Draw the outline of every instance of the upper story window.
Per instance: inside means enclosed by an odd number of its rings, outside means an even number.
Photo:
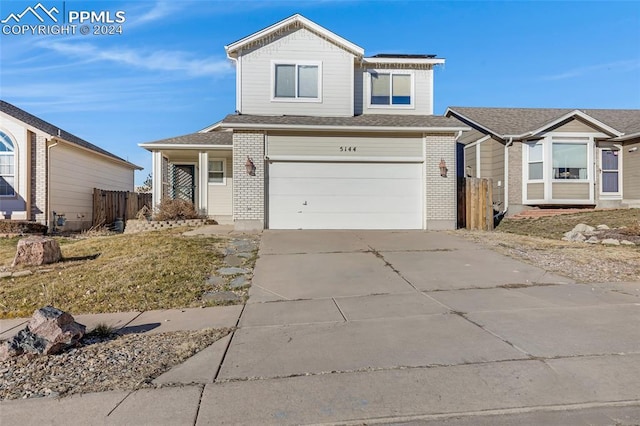
[[[273,62],[273,100],[318,102],[321,100],[321,63],[317,62],[297,62],[284,61],[280,62]]]
[[[392,72],[382,71],[370,71],[370,106],[400,106],[409,107],[413,105],[414,93],[413,73],[397,71]]]
[[[9,136],[2,132],[0,132],[0,196],[15,196],[15,150],[14,145]]]

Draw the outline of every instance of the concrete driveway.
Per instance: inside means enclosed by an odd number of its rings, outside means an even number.
[[[198,415],[202,418],[216,418],[221,423],[326,423],[337,422],[455,424],[635,424],[640,422],[640,298],[578,283],[495,253],[450,234],[422,232],[265,231],[249,298],[214,384],[205,386]]]

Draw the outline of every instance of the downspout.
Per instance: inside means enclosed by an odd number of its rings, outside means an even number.
[[[504,204],[503,215],[506,215],[509,205],[509,147],[511,147],[513,143],[513,137],[509,137],[509,141],[505,144],[504,155],[504,170],[505,168],[504,177]]]
[[[242,109],[242,87],[241,58],[240,54],[237,54],[236,57],[232,57],[227,51],[227,58],[235,63],[236,77],[236,113],[241,115]]]
[[[59,144],[55,142],[47,147],[47,158],[46,181],[47,194],[46,205],[46,224],[49,228],[51,224],[51,200],[50,196],[51,192],[50,185],[50,174],[51,166],[50,168],[51,160],[51,149]]]

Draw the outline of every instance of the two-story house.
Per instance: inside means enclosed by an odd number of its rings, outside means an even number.
[[[466,127],[455,119],[433,115],[433,68],[445,61],[432,55],[385,54],[366,57],[362,48],[301,16],[295,15],[226,46],[226,53],[236,66],[236,111],[211,127],[190,135],[141,144],[152,153],[154,206],[164,197],[189,199],[204,213],[222,223],[232,221],[238,229],[454,229],[456,225],[456,139]]]

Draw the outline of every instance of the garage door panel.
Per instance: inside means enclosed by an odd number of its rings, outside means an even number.
[[[409,199],[406,197],[394,197],[376,198],[361,196],[350,197],[344,196],[326,196],[322,197],[316,196],[307,197],[303,200],[297,196],[292,197],[288,196],[273,197],[273,203],[274,207],[270,209],[273,214],[290,212],[295,210],[295,213],[311,214],[320,213],[329,213],[334,214],[343,213],[347,214],[350,213],[362,215],[392,213],[414,214],[417,207],[415,199]],[[336,209],[336,204],[340,206]]]
[[[268,226],[273,229],[421,229],[423,205],[422,164],[412,163],[319,163],[294,162],[272,162],[269,167],[269,189]]]
[[[304,197],[310,194],[333,196],[337,194],[349,196],[349,195],[358,196],[356,195],[376,196],[383,194],[393,194],[397,196],[412,196],[416,195],[416,190],[412,185],[415,179],[404,179],[404,183],[399,179],[348,179],[326,178],[320,179],[314,178],[290,179],[277,178],[275,179],[270,179],[270,193],[275,196],[284,195],[298,195]]]
[[[420,164],[394,163],[349,163],[303,162],[271,162],[270,177],[294,178],[298,178],[302,177],[309,178],[315,177],[320,178],[363,178],[363,175],[369,178],[383,178],[387,177],[399,179],[404,178],[415,178],[415,167],[420,167]]]
[[[330,216],[325,213],[316,213],[314,214],[306,214],[296,218],[295,222],[289,220],[281,224],[279,223],[271,229],[417,229],[413,227],[414,221],[413,215],[393,214],[378,214],[372,213],[364,220],[356,216],[352,215],[335,214]],[[378,228],[372,228],[372,223],[377,224]],[[292,226],[293,222],[298,226]]]

